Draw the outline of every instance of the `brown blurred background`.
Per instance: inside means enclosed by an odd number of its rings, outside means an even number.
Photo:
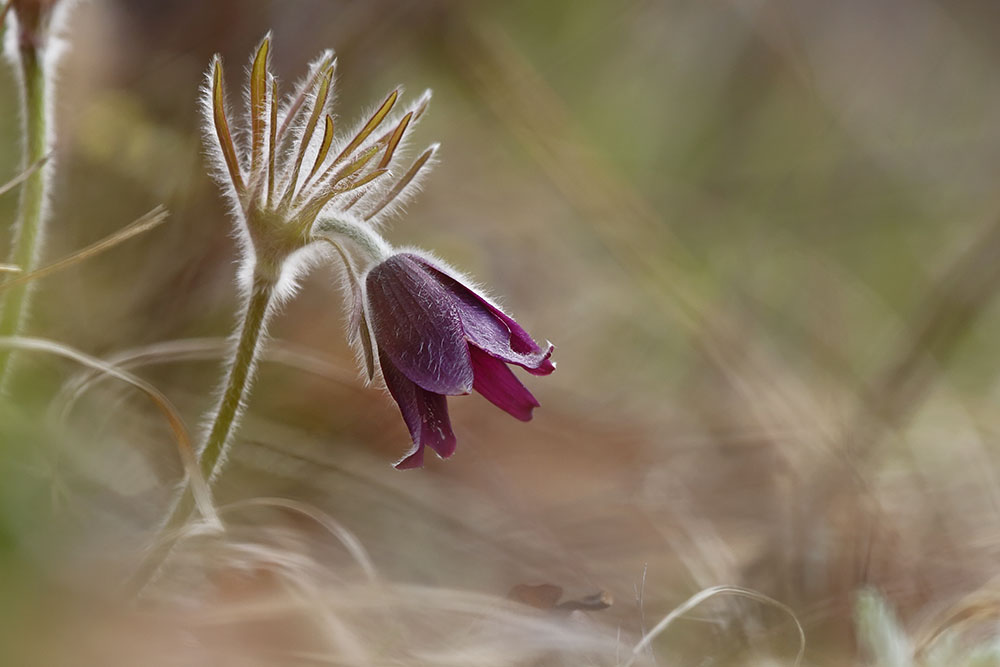
[[[314,503],[357,535],[384,577],[504,595],[515,584],[552,582],[574,597],[606,589],[617,603],[594,620],[636,634],[695,591],[716,584],[747,585],[793,606],[810,634],[813,664],[837,664],[854,654],[850,605],[864,585],[882,590],[906,622],[918,626],[992,580],[998,549],[997,417],[1000,316],[991,296],[1000,282],[997,181],[1000,176],[1000,7],[990,2],[879,1],[577,2],[226,0],[207,2],[90,0],[74,11],[56,99],[58,165],[46,258],[55,259],[124,225],[160,202],[171,211],[165,226],[40,283],[29,331],[104,357],[165,341],[229,335],[236,301],[231,224],[202,158],[196,98],[208,60],[221,52],[232,91],[244,84],[243,66],[262,35],[272,29],[274,72],[287,87],[323,47],[338,51],[338,114],[351,121],[399,82],[413,97],[429,86],[435,95],[414,147],[441,141],[440,163],[387,236],[393,244],[427,247],[486,284],[535,336],[556,343],[557,374],[525,380],[543,405],[530,425],[513,421],[477,396],[449,401],[460,447],[454,459],[404,474],[389,467],[407,448],[407,431],[387,395],[362,383],[344,335],[343,301],[327,268],[314,271],[271,333],[316,358],[297,367],[265,362],[220,499],[283,496]],[[3,474],[3,579],[26,590],[0,613],[31,622],[61,596],[92,596],[147,539],[181,472],[168,431],[142,398],[107,381],[94,385],[62,421],[60,387],[79,370],[61,361],[24,354],[4,436],[21,458]],[[676,653],[722,662],[750,651],[793,652],[795,635],[780,614],[733,602],[740,624],[686,622],[661,641]],[[132,367],[167,393],[195,428],[215,389],[219,356],[173,357]],[[0,182],[16,174],[19,163],[17,105],[11,69],[3,67],[0,81]],[[17,199],[0,197],[3,246]]]

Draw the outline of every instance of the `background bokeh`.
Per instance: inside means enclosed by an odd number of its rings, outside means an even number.
[[[55,259],[110,233],[161,202],[171,214],[162,227],[40,282],[29,331],[104,358],[152,345],[153,355],[131,367],[175,400],[194,429],[216,390],[219,355],[210,344],[186,355],[183,340],[228,336],[236,304],[232,226],[202,158],[196,97],[210,56],[221,53],[231,91],[244,85],[244,65],[263,34],[272,30],[274,72],[289,84],[324,47],[338,51],[338,111],[351,122],[400,82],[411,97],[430,87],[435,95],[413,146],[441,142],[440,163],[387,234],[392,243],[426,247],[485,283],[535,336],[555,342],[558,373],[525,381],[543,404],[530,425],[514,421],[477,396],[449,401],[460,447],[454,459],[403,474],[390,466],[408,447],[407,431],[387,395],[363,384],[345,337],[343,298],[329,269],[315,270],[271,329],[286,360],[265,363],[220,494],[222,502],[276,495],[319,507],[353,533],[386,579],[503,595],[516,584],[551,582],[577,597],[607,590],[616,603],[591,621],[635,636],[695,591],[723,583],[752,587],[793,607],[810,636],[809,664],[843,664],[857,656],[850,610],[863,587],[880,589],[909,627],[930,629],[948,606],[989,593],[1000,542],[1000,485],[997,480],[1000,315],[991,297],[1000,282],[1000,132],[1000,7],[990,2],[768,0],[581,2],[575,1],[89,0],[70,19],[54,105],[59,137],[46,258]],[[103,379],[67,409],[65,387],[80,371],[66,362],[26,353],[19,356],[17,387],[2,413],[6,465],[0,469],[0,638],[27,657],[51,632],[96,657],[106,648],[81,629],[94,606],[118,623],[114,584],[150,535],[182,472],[167,427],[141,396]],[[748,602],[726,602],[662,635],[656,646],[701,665],[794,652],[795,634],[786,617]],[[20,158],[16,87],[10,67],[0,72],[0,182],[17,174]],[[0,247],[7,248],[17,196],[0,196]],[[238,519],[248,532],[267,518],[249,510]]]

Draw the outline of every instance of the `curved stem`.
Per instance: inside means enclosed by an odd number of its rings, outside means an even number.
[[[275,291],[274,279],[255,274],[250,294],[244,312],[238,341],[231,360],[224,390],[211,419],[211,429],[200,454],[200,462],[203,473],[210,482],[219,472],[226,459],[232,434],[238,424],[256,368],[257,357],[265,335],[267,320],[271,310]]]
[[[217,477],[227,458],[233,434],[238,426],[255,372],[257,359],[266,335],[267,320],[272,311],[275,294],[275,279],[255,272],[250,293],[243,310],[238,339],[230,357],[225,385],[216,407],[210,415],[211,427],[199,454],[200,467],[203,475],[210,483]],[[188,483],[180,493],[150,552],[148,552],[128,584],[128,589],[137,595],[153,579],[172,550],[179,532],[187,521],[195,506],[191,488]]]
[[[392,253],[392,247],[376,232],[369,226],[351,221],[328,217],[316,219],[313,228],[314,238],[322,239],[328,235],[334,235],[349,239],[354,243],[374,261],[380,261]]]
[[[24,119],[25,147],[24,166],[32,165],[44,159],[51,140],[46,105],[46,87],[44,67],[37,47],[22,44],[20,55],[22,99]],[[9,262],[26,273],[35,269],[42,233],[46,184],[48,165],[30,173],[25,182],[21,195],[19,221]],[[19,334],[27,308],[30,285],[22,284],[11,289],[5,296],[0,314],[0,336],[13,336]],[[0,355],[0,388],[4,387],[9,370],[10,350],[1,350]]]

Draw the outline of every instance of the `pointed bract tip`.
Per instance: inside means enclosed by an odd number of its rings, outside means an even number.
[[[419,118],[427,109],[432,98],[432,90],[428,88],[419,97],[415,106],[415,118]]]
[[[380,117],[380,121],[387,115],[397,101],[403,91],[403,86],[397,86],[394,90],[389,93],[385,100],[376,113],[376,117]]]
[[[217,89],[221,87],[222,73],[222,58],[220,54],[217,53],[212,56],[211,62],[211,66],[213,73],[213,89]]]
[[[401,470],[415,469],[423,467],[424,459],[424,445],[418,444],[413,447],[404,457],[393,465],[394,469]]]
[[[269,30],[262,38],[258,46],[256,53],[255,59],[260,58],[262,54],[266,57],[267,52],[269,49],[272,36]]]
[[[270,42],[268,38],[264,38],[258,48],[251,69],[251,85],[262,86],[266,83],[265,73],[266,75],[270,46]]]

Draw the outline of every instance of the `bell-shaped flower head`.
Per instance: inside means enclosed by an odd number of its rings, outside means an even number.
[[[394,254],[370,269],[364,279],[365,311],[385,384],[399,407],[413,441],[413,447],[396,466],[403,469],[422,466],[425,447],[430,447],[444,459],[455,452],[456,440],[450,424],[445,397],[477,391],[494,404],[521,421],[529,421],[538,402],[508,367],[515,364],[536,375],[547,375],[556,368],[550,359],[553,345],[540,346],[516,322],[489,299],[439,263],[420,254],[406,252]]]

